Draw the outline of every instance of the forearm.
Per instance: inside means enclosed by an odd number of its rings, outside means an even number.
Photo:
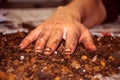
[[[69,4],[64,7],[70,10],[71,10],[72,14],[78,19],[79,19],[81,23],[82,23],[87,27],[91,27],[95,25],[99,24],[104,21],[104,20],[106,17],[106,12],[103,4],[101,0],[72,0]]]
[[[83,9],[84,11],[84,15],[85,13],[83,23],[86,27],[92,27],[101,23],[105,20],[106,16],[106,11],[104,6],[102,2],[102,0],[89,0],[90,2],[88,2],[89,4],[89,6],[87,6],[88,4],[86,4],[86,7],[84,5],[85,9]],[[83,0],[85,1],[87,0]],[[92,3],[92,1],[93,1],[93,2]],[[91,4],[90,3],[91,1]]]

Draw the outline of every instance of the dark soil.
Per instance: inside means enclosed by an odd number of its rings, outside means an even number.
[[[102,74],[103,76],[107,76],[120,73],[119,69],[118,68],[120,65],[120,37],[114,36],[115,37],[109,36],[100,37],[94,36],[93,38],[96,45],[98,49],[95,51],[86,50],[82,45],[83,44],[78,44],[78,45],[75,52],[71,55],[65,55],[63,51],[64,49],[64,41],[62,41],[57,49],[54,53],[54,54],[50,56],[46,56],[41,53],[34,53],[34,43],[30,44],[26,49],[22,50],[19,49],[19,45],[21,41],[27,34],[27,33],[22,32],[18,32],[13,34],[9,34],[3,35],[1,32],[0,37],[0,80],[99,80],[98,78],[93,79],[93,76],[97,74]]]

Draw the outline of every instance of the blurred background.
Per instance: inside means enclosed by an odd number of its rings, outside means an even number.
[[[71,0],[0,0],[0,8],[37,8],[50,7],[56,7],[60,5],[65,5],[66,4]]]
[[[17,31],[23,31],[27,32],[28,31],[28,27],[32,28],[31,26],[37,27],[35,26],[39,25],[42,22],[53,13],[56,9],[56,7],[60,6],[61,5],[65,5],[71,1],[72,0],[0,0],[0,32],[5,33],[13,33]]]
[[[6,33],[10,32],[10,33],[15,31],[13,30],[19,31],[17,30],[22,31],[25,31],[25,27],[24,26],[24,30],[23,29],[23,23],[27,24],[28,25],[32,25],[36,27],[38,25],[51,15],[56,9],[56,7],[61,6],[59,5],[64,5],[68,4],[71,0],[0,0],[0,32]],[[92,33],[97,32],[97,33],[100,32],[120,33],[120,15],[116,21],[112,23],[108,23],[100,25],[98,25],[91,29],[90,30]]]

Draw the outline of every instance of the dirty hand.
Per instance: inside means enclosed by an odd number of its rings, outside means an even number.
[[[78,42],[79,42],[83,43],[84,47],[91,50],[96,50],[96,48],[94,44],[90,33],[86,27],[81,22],[80,24],[81,18],[78,18],[74,15],[76,14],[71,13],[74,12],[68,9],[63,8],[59,8],[52,14],[54,15],[52,15],[37,27],[29,33],[21,43],[20,46],[21,49],[24,49],[26,47],[32,42],[36,40],[35,48],[35,52],[42,52],[46,55],[49,55],[53,53],[59,44],[62,39],[65,39],[65,51],[64,49],[65,54],[72,54],[74,51],[76,47]]]

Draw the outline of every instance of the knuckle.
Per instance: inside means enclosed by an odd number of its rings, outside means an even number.
[[[65,23],[65,22],[61,20],[58,20],[53,22],[55,25],[64,25]]]
[[[76,45],[77,42],[75,40],[71,40],[73,41],[70,41],[70,43],[72,46]]]
[[[50,41],[54,44],[57,44],[59,42],[59,38],[55,38]]]
[[[37,42],[45,42],[45,38],[39,38]]]
[[[31,36],[27,36],[25,40],[25,41],[29,43],[29,42],[33,41],[33,38]]]

